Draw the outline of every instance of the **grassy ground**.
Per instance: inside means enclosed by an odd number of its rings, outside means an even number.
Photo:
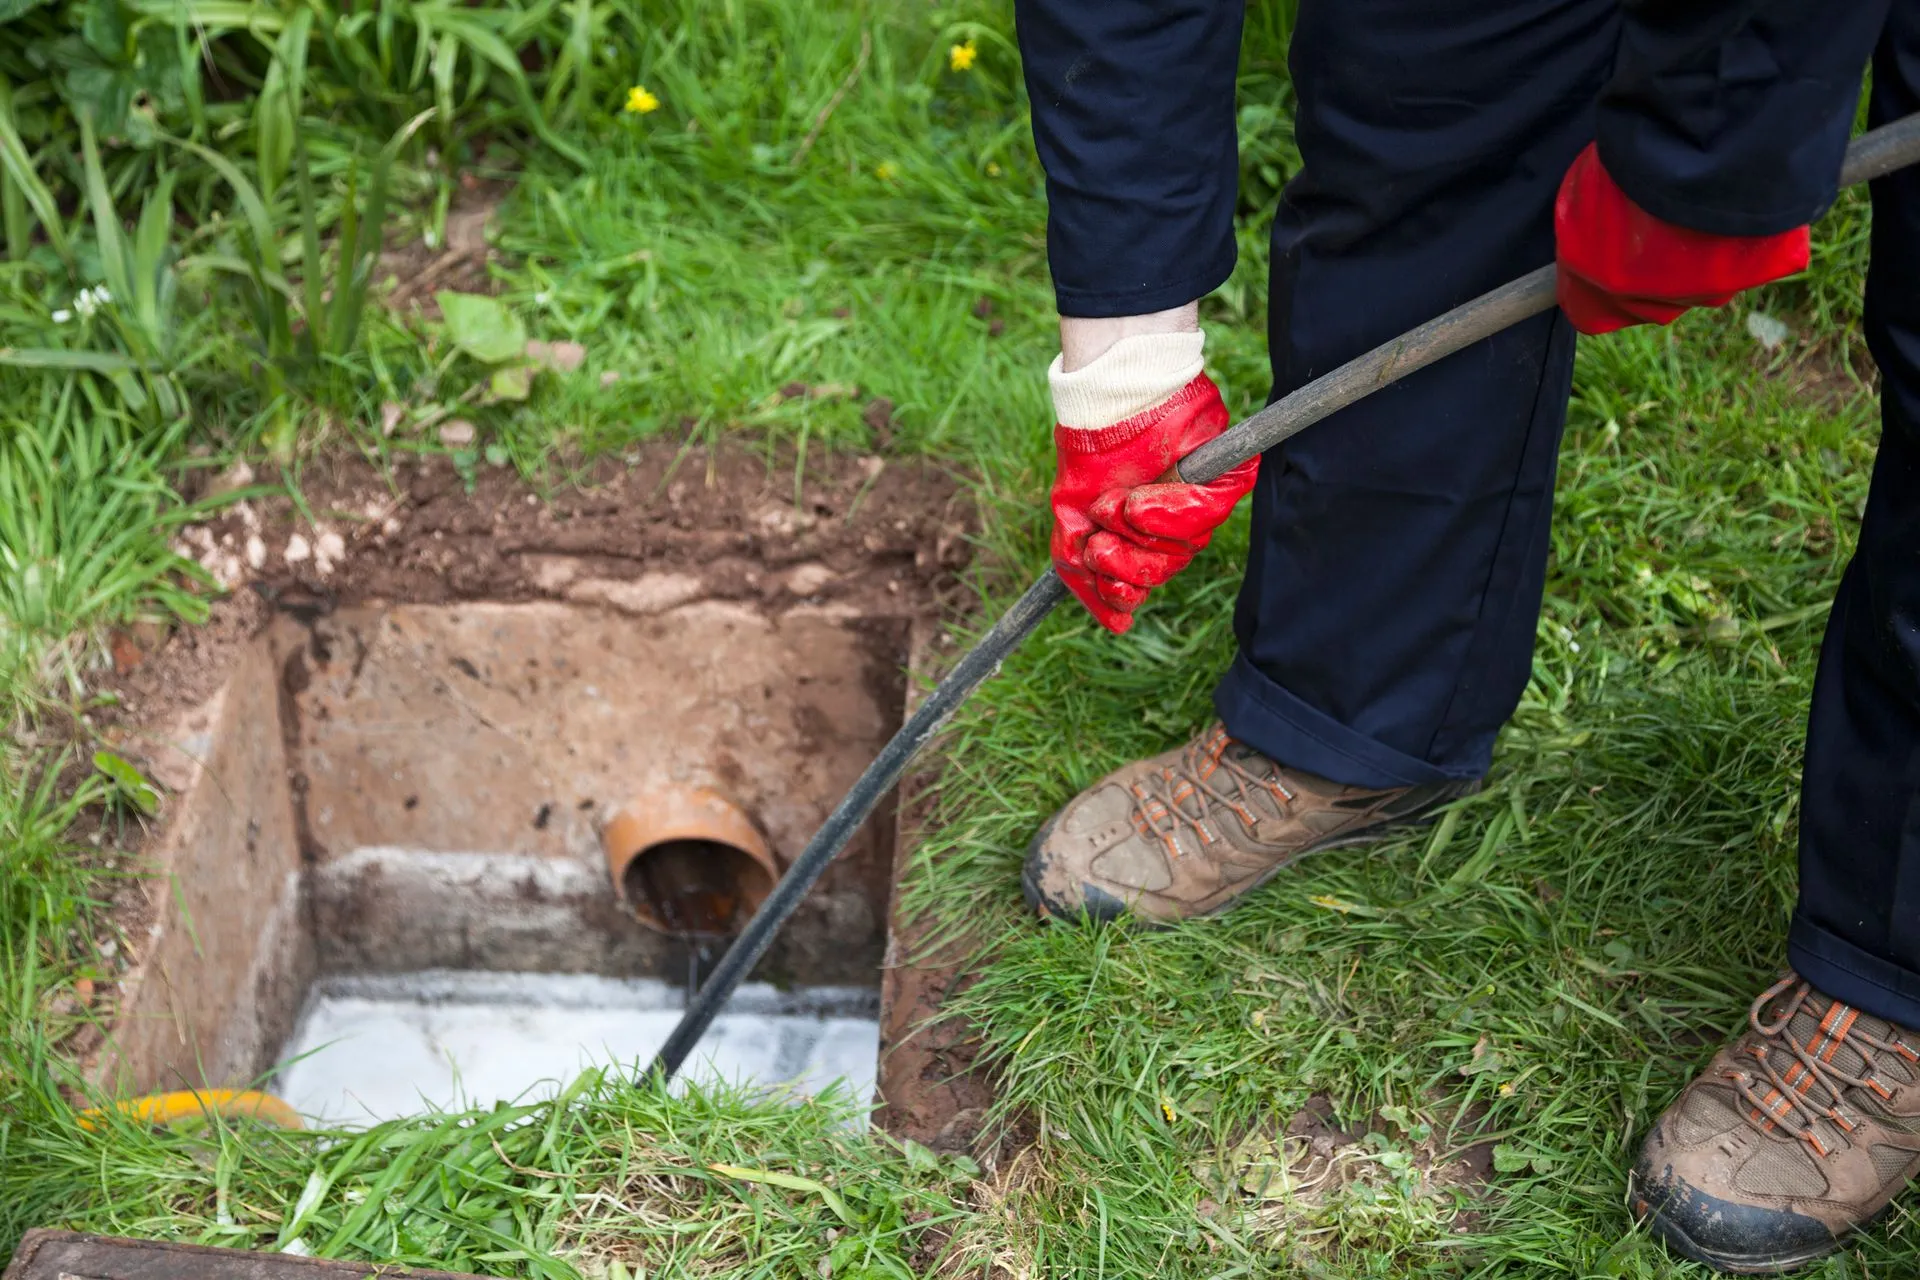
[[[247,35],[206,4],[213,71],[167,75],[176,26],[101,2],[30,9],[12,28],[69,51],[64,71],[0,59],[8,262],[0,268],[0,705],[16,727],[0,759],[0,1243],[36,1222],[522,1275],[902,1275],[932,1269],[1017,1275],[1662,1275],[1686,1273],[1627,1229],[1622,1177],[1638,1137],[1778,965],[1792,892],[1797,752],[1823,609],[1852,542],[1874,440],[1872,394],[1851,377],[1865,214],[1850,200],[1821,227],[1815,271],[1725,311],[1582,344],[1534,678],[1485,792],[1428,833],[1307,864],[1226,918],[1160,934],[1035,926],[1020,908],[1015,873],[1027,835],[1056,805],[1113,765],[1178,741],[1205,721],[1246,538],[1243,515],[1120,643],[1075,614],[1051,621],[960,718],[947,747],[941,811],[913,879],[919,902],[987,926],[995,956],[966,1000],[1035,1151],[988,1176],[964,1162],[845,1135],[834,1102],[787,1109],[728,1095],[672,1100],[587,1077],[557,1104],[393,1125],[351,1138],[74,1127],[48,1015],[95,964],[87,927],[120,873],[69,833],[104,818],[105,848],[137,817],[137,791],[64,755],[108,626],[199,611],[209,589],[167,551],[182,468],[351,447],[377,454],[442,448],[428,421],[455,410],[477,423],[464,466],[515,465],[537,486],[563,482],[571,463],[661,431],[743,431],[819,447],[870,445],[857,400],[773,398],[784,382],[856,384],[898,406],[891,449],[943,457],[973,476],[988,517],[977,560],[985,616],[1042,564],[1050,307],[1041,242],[1044,209],[1004,6],[743,0],[443,9],[388,0],[357,30],[289,7]],[[384,183],[390,237],[440,237],[462,175],[517,178],[496,219],[498,294],[532,336],[587,345],[582,375],[535,377],[529,399],[482,402],[494,365],[429,322],[352,307],[354,226]],[[1211,361],[1239,409],[1263,394],[1263,213],[1290,166],[1284,6],[1258,6],[1244,74],[1242,270],[1207,306]],[[1385,1120],[1323,1189],[1287,1194],[1258,1135],[1320,1093],[1350,1122]],[[1898,1275],[1916,1226],[1901,1212],[1816,1276]],[[1473,1193],[1424,1182],[1411,1157],[1492,1140],[1498,1176]],[[1747,332],[1753,309],[1789,320],[1794,336],[1770,355]],[[661,103],[645,115],[618,110],[636,83]],[[76,294],[98,286],[113,299],[87,316]],[[406,407],[392,436],[380,431],[383,404]],[[79,139],[89,109],[105,143]]]

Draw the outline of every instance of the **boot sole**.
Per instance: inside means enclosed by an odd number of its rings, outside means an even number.
[[[1399,829],[1429,825],[1445,806],[1478,791],[1482,784],[1477,781],[1449,795],[1441,796],[1410,812],[1354,832],[1307,844],[1290,857],[1261,873],[1242,890],[1213,908],[1168,920],[1135,916],[1133,926],[1143,930],[1160,930],[1174,927],[1187,920],[1209,918],[1222,914],[1309,855],[1328,850],[1377,843]],[[1023,895],[1030,908],[1042,916],[1071,921],[1090,915],[1105,922],[1126,911],[1126,904],[1103,893],[1119,909],[1100,913],[1052,901],[1034,879],[1034,854],[1050,835],[1059,817],[1058,813],[1039,830],[1029,844],[1021,875]]]
[[[1778,1274],[1795,1270],[1836,1252],[1844,1246],[1843,1237],[1795,1251],[1760,1256],[1729,1254],[1699,1245],[1677,1224],[1657,1209],[1643,1219],[1650,1232],[1658,1238],[1671,1250],[1690,1260],[1707,1265],[1722,1273],[1748,1275]],[[1889,1204],[1857,1224],[1848,1234],[1864,1230],[1884,1216],[1891,1205]],[[1639,1195],[1637,1175],[1629,1173],[1629,1201]]]

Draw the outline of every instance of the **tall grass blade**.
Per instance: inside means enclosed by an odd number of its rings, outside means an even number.
[[[71,271],[75,258],[56,200],[35,170],[32,159],[14,125],[10,91],[0,91],[0,169],[4,169],[8,192],[29,205],[38,218],[51,246]],[[20,259],[25,256],[31,232],[21,216],[18,223],[10,212],[6,222],[10,255]]]

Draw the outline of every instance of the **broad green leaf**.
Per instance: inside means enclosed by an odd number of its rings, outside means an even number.
[[[1497,1144],[1493,1151],[1493,1165],[1496,1172],[1505,1173],[1521,1172],[1528,1169],[1541,1174],[1549,1173],[1559,1161],[1558,1157],[1506,1144]]]
[[[490,393],[495,400],[514,401],[524,401],[529,396],[534,369],[530,365],[516,364],[499,368],[492,375],[490,381]]]
[[[1492,1152],[1493,1166],[1496,1172],[1509,1173],[1523,1171],[1531,1165],[1531,1157],[1524,1150],[1505,1144],[1497,1144]]]
[[[503,304],[492,297],[443,291],[435,294],[446,323],[448,335],[459,349],[476,359],[488,364],[500,364],[520,356],[525,349],[526,335],[522,322]]]

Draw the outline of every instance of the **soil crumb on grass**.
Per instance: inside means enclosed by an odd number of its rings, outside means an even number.
[[[1352,1250],[1396,1252],[1419,1249],[1476,1231],[1483,1217],[1478,1205],[1492,1176],[1491,1143],[1464,1144],[1439,1121],[1388,1106],[1355,1129],[1340,1123],[1331,1097],[1321,1094],[1309,1098],[1280,1131],[1258,1127],[1214,1157],[1196,1162],[1193,1172],[1212,1192],[1195,1207],[1200,1218],[1235,1217],[1293,1257],[1302,1268],[1313,1269],[1317,1253]],[[1464,1123],[1470,1128],[1485,1109],[1474,1107]]]

